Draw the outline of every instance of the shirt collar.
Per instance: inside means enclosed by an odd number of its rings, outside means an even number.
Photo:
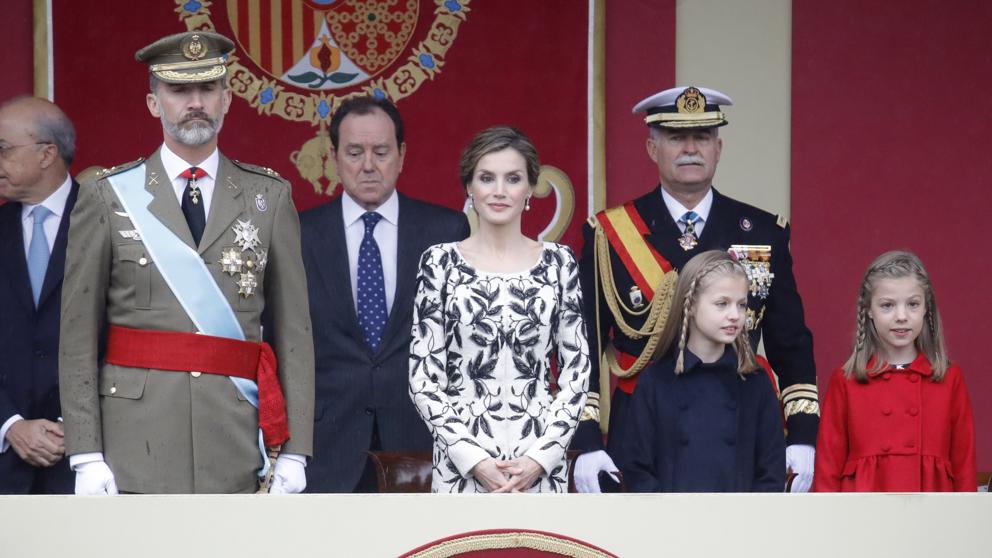
[[[900,371],[907,372],[914,372],[922,376],[932,376],[933,373],[931,364],[923,352],[918,352],[916,358],[905,368]],[[866,365],[869,377],[874,377],[896,369],[893,365],[888,365],[882,370],[873,371],[872,369],[877,361],[877,357],[872,357]]]
[[[167,176],[173,181],[179,178],[180,173],[190,168],[192,165],[170,150],[168,146],[163,143],[160,150],[160,157]],[[208,177],[215,180],[219,162],[219,151],[216,147],[211,154],[202,162],[197,167],[205,171]]]
[[[351,196],[346,192],[342,194],[343,219],[345,227],[349,227],[356,221],[362,217],[367,211],[350,197]],[[388,199],[375,210],[384,220],[398,227],[398,210],[399,208],[398,195],[395,188]]]
[[[665,204],[674,221],[677,223],[687,211],[691,210],[685,207],[663,188],[659,188]],[[695,208],[691,209],[705,222],[711,209],[713,201],[713,190],[711,186],[708,190],[706,195]]]
[[[65,180],[48,198],[37,204],[22,204],[22,220],[27,219],[28,215],[39,205],[43,206],[60,219],[64,213],[66,204],[71,190],[72,181],[67,173]]]

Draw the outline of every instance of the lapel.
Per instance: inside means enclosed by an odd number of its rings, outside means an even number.
[[[340,196],[324,206],[321,218],[313,220],[317,232],[309,249],[315,253],[311,260],[316,266],[323,281],[324,293],[324,300],[332,301],[329,305],[333,312],[343,311],[345,315],[344,320],[353,339],[367,354],[368,350],[358,323],[352,291],[347,245],[344,228],[342,202]]]
[[[154,216],[181,240],[191,248],[195,248],[191,233],[178,201],[171,181],[165,171],[161,161],[160,152],[156,151],[146,162],[146,190],[154,197],[147,207]]]
[[[33,314],[35,310],[30,284],[24,247],[24,240],[21,222],[21,204],[16,202],[10,202],[9,213],[10,218],[0,224],[0,261],[4,262],[2,270],[15,294],[14,298],[18,299],[24,306],[27,311]]]
[[[229,229],[234,220],[242,214],[243,207],[240,200],[243,189],[235,179],[237,174],[235,166],[225,156],[221,155],[215,180],[210,212],[207,218],[205,229],[198,250],[201,255]]]
[[[710,250],[714,249],[727,250],[733,242],[726,238],[728,231],[724,227],[735,222],[734,216],[730,214],[728,199],[713,188],[713,201],[709,215],[699,240],[698,248],[702,250]]]
[[[407,317],[412,311],[413,303],[413,287],[422,250],[418,246],[418,242],[424,237],[420,221],[417,217],[414,204],[406,197],[398,193],[399,198],[396,283],[392,306],[380,345],[380,352],[388,345],[399,332],[409,336],[409,325],[404,333],[397,330],[404,324],[408,324]]]
[[[79,192],[79,184],[73,179],[70,193],[67,199],[50,258],[39,299],[38,307],[39,310],[61,283],[63,278],[70,216]]]

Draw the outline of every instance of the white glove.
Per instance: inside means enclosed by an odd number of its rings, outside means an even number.
[[[269,492],[271,494],[293,494],[300,493],[305,489],[306,485],[305,465],[306,459],[304,456],[296,454],[282,454],[275,461],[272,483]]]
[[[796,493],[804,493],[809,491],[813,482],[815,455],[815,449],[812,445],[802,444],[794,444],[786,447],[786,465],[796,476],[791,485],[791,492]]]
[[[117,495],[118,491],[113,473],[105,461],[92,461],[80,464],[74,467],[76,472],[75,487],[75,494],[87,496],[100,495]]]
[[[580,454],[575,462],[574,480],[577,491],[581,493],[601,493],[598,477],[600,472],[607,471],[615,481],[619,482],[618,477],[612,473],[620,471],[609,455],[603,450]]]

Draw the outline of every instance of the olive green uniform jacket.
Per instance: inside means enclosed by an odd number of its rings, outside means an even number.
[[[140,238],[128,232],[136,229],[106,178],[135,164],[113,169],[82,187],[71,217],[63,294],[59,362],[62,409],[65,422],[67,455],[102,451],[121,491],[144,493],[228,493],[256,491],[261,458],[258,446],[257,411],[226,376],[122,367],[101,362],[107,325],[176,332],[196,332],[194,325],[167,284]],[[290,438],[282,451],[311,456],[314,397],[314,364],[306,278],[301,258],[298,216],[291,199],[291,186],[272,171],[220,158],[210,210],[200,245],[196,248],[172,185],[157,151],[146,163],[145,188],[154,197],[148,209],[183,242],[196,249],[239,320],[247,341],[260,342],[263,309],[271,317],[272,331],[266,331],[278,359],[280,382],[285,393]],[[232,227],[239,221],[249,221],[259,229],[260,248],[267,251],[267,263],[252,296],[240,296],[236,278],[223,272],[220,263],[222,249],[238,247]]]

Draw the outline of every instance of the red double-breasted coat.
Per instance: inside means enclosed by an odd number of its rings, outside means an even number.
[[[930,362],[921,354],[905,369],[890,368],[879,373],[870,373],[866,385],[845,377],[842,369],[836,370],[831,377],[822,409],[815,464],[814,490],[824,492],[870,492],[976,491],[975,433],[972,410],[960,368],[951,363],[942,381],[934,382]]]

